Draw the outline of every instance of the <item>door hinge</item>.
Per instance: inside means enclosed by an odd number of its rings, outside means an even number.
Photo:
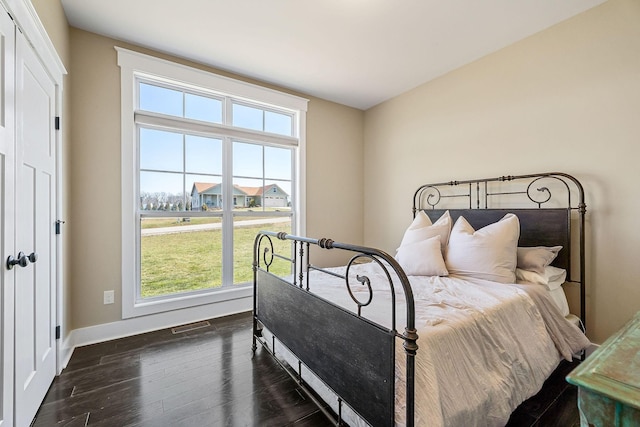
[[[55,130],[60,130],[60,118],[61,117],[57,116],[55,118]]]
[[[61,233],[61,224],[64,224],[65,222],[66,221],[58,220],[55,223],[55,233],[56,235],[60,235]]]
[[[55,329],[55,339],[58,340],[60,339],[61,331],[61,329],[59,325],[57,325]]]

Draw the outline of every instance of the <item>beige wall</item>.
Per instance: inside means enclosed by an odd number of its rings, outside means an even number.
[[[174,60],[216,72],[210,69],[80,30],[71,28],[71,82],[74,89],[71,96],[73,122],[71,126],[73,148],[70,163],[72,185],[70,222],[73,226],[71,258],[83,261],[72,264],[67,273],[71,280],[72,328],[79,328],[121,320],[121,304],[120,173],[120,70],[116,62],[116,45]],[[361,223],[363,204],[363,168],[362,153],[364,112],[318,99],[310,98],[307,117],[307,235],[330,234],[332,238],[361,243],[363,239],[363,227]],[[115,289],[116,303],[112,305],[102,305],[103,291]],[[340,214],[339,221],[336,215],[338,207]]]
[[[364,112],[319,99],[312,99],[309,105],[307,120],[307,236],[315,238],[329,238],[335,241],[362,245],[364,240],[363,233],[364,228],[363,223],[364,185],[363,144]],[[319,265],[341,265],[347,261],[340,252],[316,249],[312,254],[315,263]]]
[[[576,176],[586,187],[588,256],[587,273],[588,299],[587,317],[590,339],[601,342],[626,322],[640,307],[640,261],[640,232],[635,230],[635,216],[640,209],[640,198],[636,197],[639,178],[640,139],[640,3],[636,0],[609,0],[607,3],[375,107],[365,113],[365,244],[394,250],[412,217],[410,212],[413,190],[422,183],[539,172],[562,171]]]
[[[30,0],[48,34],[54,46],[64,65],[68,68],[70,55],[69,42],[69,26],[60,0]]]

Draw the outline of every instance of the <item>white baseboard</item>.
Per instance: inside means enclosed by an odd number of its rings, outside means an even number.
[[[60,363],[58,365],[58,374],[60,374],[65,367],[66,367],[70,360],[73,353],[74,347],[71,343],[70,339],[72,335],[71,332],[67,337],[62,343],[62,348],[58,355],[60,359]]]
[[[125,319],[119,321],[82,328],[72,330],[63,342],[63,348],[60,355],[62,362],[62,369],[66,368],[75,348],[82,346],[111,340],[199,321],[214,318],[250,311],[253,307],[252,296],[244,298],[240,298],[219,303],[205,305],[144,316]]]

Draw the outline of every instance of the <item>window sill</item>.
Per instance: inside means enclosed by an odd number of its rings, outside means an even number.
[[[167,298],[129,303],[123,300],[122,313],[122,319],[155,314],[174,310],[178,310],[196,306],[209,304],[222,303],[233,300],[252,297],[253,287],[248,284],[246,285],[238,285],[205,293],[190,294],[177,296],[173,298]]]

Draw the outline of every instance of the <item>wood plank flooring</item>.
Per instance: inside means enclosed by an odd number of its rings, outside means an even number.
[[[77,348],[64,372],[55,379],[33,423],[32,427],[128,426],[145,427],[268,426],[322,427],[332,425],[315,405],[301,393],[296,384],[261,347],[252,358],[251,345],[251,313],[209,320],[210,326],[175,334],[169,329]],[[565,382],[564,377],[577,363],[563,362],[538,394],[522,404],[512,415],[508,427],[533,426],[579,426],[575,387]]]

